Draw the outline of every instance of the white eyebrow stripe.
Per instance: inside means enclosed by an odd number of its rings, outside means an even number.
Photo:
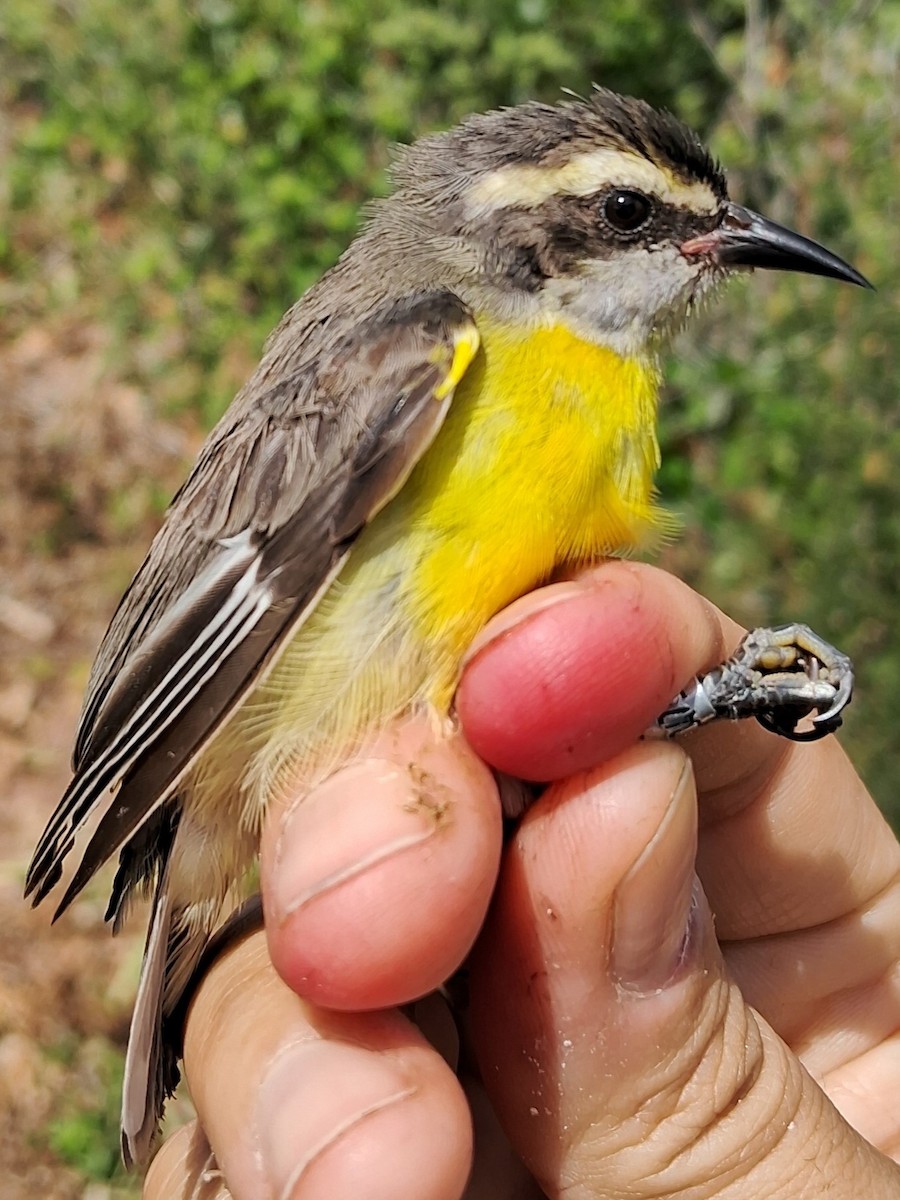
[[[536,209],[556,195],[586,196],[608,185],[639,190],[657,196],[660,200],[699,212],[713,214],[719,202],[705,183],[684,183],[639,155],[610,148],[598,148],[579,155],[557,168],[513,164],[499,168],[485,175],[469,189],[466,195],[466,205],[469,215],[482,215],[505,208]]]

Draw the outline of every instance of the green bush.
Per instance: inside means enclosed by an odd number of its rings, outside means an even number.
[[[18,140],[11,162],[6,239],[0,263],[18,278],[34,270],[36,250],[46,261],[42,279],[32,281],[33,304],[82,301],[116,320],[123,346],[170,321],[185,339],[178,351],[205,369],[190,389],[163,390],[167,403],[197,407],[209,421],[227,404],[237,380],[215,367],[235,338],[245,347],[242,367],[286,306],[337,256],[357,226],[360,203],[383,188],[389,146],[476,110],[536,96],[556,98],[564,84],[584,92],[594,78],[687,109],[692,117],[714,113],[726,89],[725,79],[684,18],[668,25],[666,4],[622,0],[607,19],[598,19],[595,3],[528,0],[486,6],[474,0],[438,5],[387,0],[297,1],[204,0],[188,5],[162,0],[124,7],[115,0],[88,0],[73,10],[44,0],[9,0],[0,60],[0,97],[14,116]],[[59,272],[59,253],[71,263],[71,272]],[[737,21],[737,5],[721,7]]]
[[[137,1183],[126,1176],[120,1159],[118,1129],[123,1066],[120,1051],[104,1039],[96,1037],[84,1040],[78,1046],[55,1047],[47,1052],[51,1056],[65,1053],[70,1074],[70,1090],[61,1098],[60,1111],[46,1130],[47,1145],[54,1155],[88,1179],[115,1185],[115,1197],[137,1195]],[[112,1189],[107,1192],[112,1200]]]
[[[147,0],[141,5],[89,0],[67,7],[44,0],[5,0],[0,46],[0,96],[8,133],[0,191],[0,260],[7,335],[64,310],[115,330],[116,369],[170,414],[209,425],[251,367],[263,338],[285,306],[338,255],[356,227],[360,202],[383,188],[389,144],[485,107],[588,88],[592,79],[670,105],[710,134],[740,198],[831,242],[873,277],[881,291],[874,297],[819,280],[760,277],[734,291],[674,358],[664,422],[663,496],[685,516],[686,534],[669,561],[746,622],[805,618],[857,656],[861,686],[847,739],[889,809],[900,762],[891,713],[900,703],[900,668],[895,593],[900,535],[899,433],[896,413],[898,208],[895,177],[900,10],[889,4],[781,0],[764,10],[757,0],[718,0],[695,8],[647,0],[511,0],[402,3],[398,0]]]
[[[690,534],[673,555],[684,574],[750,625],[797,618],[808,622],[852,655],[858,668],[858,699],[850,710],[845,741],[888,813],[899,819],[900,746],[891,713],[900,703],[900,608],[897,591],[900,562],[900,450],[898,282],[900,278],[900,207],[894,182],[900,107],[893,83],[900,43],[900,12],[886,4],[842,20],[838,9],[824,22],[819,5],[798,2],[784,7],[732,94],[713,140],[725,160],[736,165],[732,189],[753,206],[819,237],[856,264],[880,290],[874,294],[812,278],[759,275],[734,290],[671,366],[672,398],[664,417],[664,446],[671,451],[662,481],[664,493],[676,496]]]

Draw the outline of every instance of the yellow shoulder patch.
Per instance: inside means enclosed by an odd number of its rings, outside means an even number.
[[[445,378],[435,390],[435,398],[440,401],[445,399],[458,385],[478,351],[481,341],[476,325],[473,321],[468,321],[454,332],[452,358]]]

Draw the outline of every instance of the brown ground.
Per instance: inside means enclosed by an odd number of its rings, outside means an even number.
[[[140,913],[125,934],[113,941],[102,919],[107,877],[53,927],[48,907],[32,912],[22,900],[23,870],[37,837],[68,779],[68,760],[89,663],[114,605],[153,532],[146,514],[150,492],[170,493],[194,449],[194,438],[150,414],[137,391],[111,376],[107,341],[97,328],[72,326],[30,329],[0,351],[0,1075],[0,1200],[104,1199],[133,1193],[131,1183],[104,1180],[117,1153],[114,1119],[120,1050],[124,1043],[142,939]]]

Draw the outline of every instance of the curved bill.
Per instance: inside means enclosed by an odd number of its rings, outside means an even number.
[[[871,283],[851,265],[819,244],[740,205],[728,202],[721,224],[713,231],[684,243],[680,250],[689,256],[704,253],[712,255],[720,264],[801,272],[834,278],[873,290]]]

